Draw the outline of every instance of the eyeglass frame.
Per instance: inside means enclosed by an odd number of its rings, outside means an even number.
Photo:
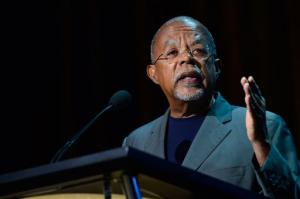
[[[161,57],[165,54],[163,53],[161,53],[155,60],[152,64],[153,65],[154,65],[160,60],[167,60],[171,58],[166,57]],[[187,53],[188,53],[188,55],[194,58],[195,56],[191,51],[189,48],[183,52],[179,53],[179,55],[183,54],[184,52]],[[214,54],[212,53],[208,53],[207,57],[203,57],[203,60],[207,60],[208,59],[212,56],[214,56]]]

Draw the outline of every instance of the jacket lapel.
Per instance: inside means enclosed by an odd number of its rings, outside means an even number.
[[[146,142],[144,149],[148,152],[154,155],[164,159],[166,158],[165,151],[165,138],[166,134],[168,117],[169,113],[169,108],[165,113],[165,114],[160,117],[153,127],[151,134]]]
[[[191,169],[196,170],[200,168],[205,161],[218,147],[227,136],[230,133],[231,129],[230,125],[225,123],[231,120],[231,113],[232,109],[230,105],[222,97],[219,93],[218,96],[214,104],[203,122],[192,143],[182,164],[182,165]]]
[[[182,164],[184,166],[196,170],[200,167],[215,149],[217,148],[230,132],[230,128],[228,128],[228,126],[222,124],[216,117],[212,116],[207,116],[204,121],[200,129],[196,135],[184,160]]]
[[[211,109],[207,115],[195,137],[187,154],[181,166],[184,166],[196,170],[200,167],[214,150],[218,147],[231,131],[230,125],[226,124],[231,118],[232,109],[229,103],[218,93],[216,100]],[[165,140],[167,127],[167,123],[169,114],[169,108],[162,117],[160,117],[153,127],[151,134],[145,144],[144,150],[154,155],[164,159],[166,158],[165,151]]]

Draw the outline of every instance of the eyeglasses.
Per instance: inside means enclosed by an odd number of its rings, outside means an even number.
[[[199,48],[196,48],[191,50],[189,49],[188,49],[182,52],[180,52],[176,49],[173,49],[169,51],[166,53],[161,53],[155,60],[152,64],[154,65],[160,60],[166,60],[170,64],[174,63],[183,53],[187,53],[189,56],[194,58],[200,62],[204,62],[205,61],[212,56],[212,55],[207,52],[207,50]]]

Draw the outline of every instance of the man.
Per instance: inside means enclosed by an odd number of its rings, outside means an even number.
[[[244,91],[246,108],[239,107],[230,105],[216,90],[216,82],[220,72],[219,63],[213,38],[207,28],[198,21],[190,17],[182,16],[171,19],[163,24],[154,36],[151,46],[151,54],[152,64],[147,66],[147,74],[152,81],[160,86],[168,101],[169,107],[165,114],[151,122],[135,130],[124,141],[123,146],[130,146],[197,171],[250,190],[272,197],[297,197],[299,188],[296,182],[299,171],[296,151],[292,136],[283,119],[279,116],[266,110],[265,101],[253,77],[241,77],[241,84]]]

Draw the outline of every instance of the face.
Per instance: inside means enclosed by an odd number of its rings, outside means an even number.
[[[149,77],[156,83],[160,85],[169,102],[176,100],[187,102],[192,101],[198,101],[210,99],[214,89],[218,72],[216,69],[214,62],[214,57],[211,52],[212,52],[211,46],[206,34],[199,30],[196,23],[181,23],[177,22],[168,25],[159,32],[153,54],[157,59],[156,63],[148,66],[147,71]]]

